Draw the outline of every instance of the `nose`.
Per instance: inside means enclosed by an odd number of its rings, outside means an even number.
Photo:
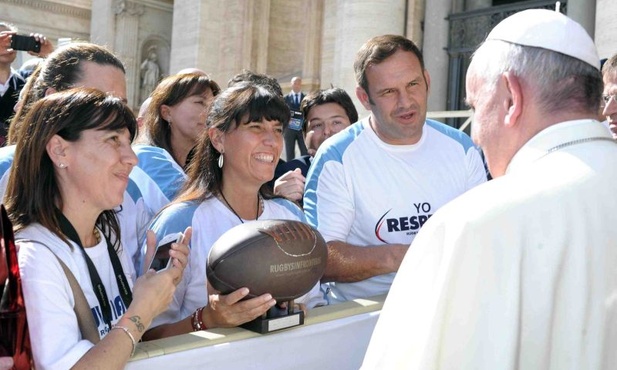
[[[264,130],[262,138],[264,144],[268,146],[275,147],[282,147],[283,143],[283,135],[276,131],[276,129],[267,129],[269,130]]]
[[[331,122],[328,122],[324,124],[324,135],[326,138],[331,136],[333,132],[333,125],[335,125]]]
[[[617,102],[616,97],[615,95],[611,95],[608,101],[604,104],[604,108],[602,114],[608,118],[610,116],[617,113]]]
[[[400,95],[399,93],[399,105],[402,107],[409,107],[412,103],[413,105],[413,92],[408,89],[404,89]]]
[[[121,158],[123,163],[125,163],[129,164],[132,168],[137,165],[138,161],[138,159],[130,144],[128,145],[123,145],[121,151]]]

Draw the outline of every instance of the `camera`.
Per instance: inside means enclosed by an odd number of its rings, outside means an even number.
[[[15,50],[31,51],[36,53],[40,52],[41,45],[39,41],[33,36],[27,36],[15,34],[11,36],[11,48]]]

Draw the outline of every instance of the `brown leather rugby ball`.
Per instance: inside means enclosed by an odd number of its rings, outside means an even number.
[[[269,293],[279,302],[288,301],[306,294],[321,278],[325,270],[327,258],[327,249],[325,241],[318,231],[309,225],[299,221],[283,220],[265,220],[241,224],[227,231],[213,245],[208,256],[206,270],[208,280],[212,286],[224,295],[246,286],[250,291],[247,299]]]

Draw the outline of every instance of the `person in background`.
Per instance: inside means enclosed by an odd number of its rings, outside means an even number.
[[[249,70],[244,69],[243,71],[233,76],[228,82],[227,86],[231,87],[242,84],[251,83],[255,84],[260,85],[268,89],[273,93],[283,98],[283,93],[282,89],[280,85],[276,79],[268,75],[253,72]]]
[[[605,116],[606,120],[614,138],[617,139],[617,53],[604,62],[602,69],[604,88],[602,97],[603,101],[603,106],[602,115]]]
[[[205,75],[197,74],[176,74],[163,79],[156,87],[151,95],[151,100],[144,118],[144,125],[143,136],[139,139],[139,143],[160,147],[169,152],[180,167],[185,168],[187,156],[196,143],[199,136],[205,129],[206,116],[213,99],[220,91],[218,84]]]
[[[148,108],[151,101],[151,97],[149,97],[143,101],[138,112],[137,119],[138,127],[140,130],[143,126],[144,122],[144,118]]]
[[[191,261],[178,288],[173,302],[168,311],[157,318],[156,322],[174,322],[192,314],[201,319],[207,328],[239,326],[265,313],[277,303],[269,293],[251,299],[243,300],[250,291],[244,287],[226,295],[216,294],[206,286],[206,260],[212,245],[224,233],[235,226],[255,220],[282,219],[306,221],[299,207],[287,199],[274,197],[266,184],[273,177],[274,169],[283,147],[283,130],[289,119],[289,110],[281,96],[264,86],[252,83],[240,83],[222,92],[214,101],[208,119],[208,131],[201,136],[188,172],[189,178],[179,196],[156,217],[150,227],[160,239],[194,224],[195,233],[191,243]],[[296,300],[310,308],[324,303],[318,283],[309,294]]]
[[[292,112],[291,120],[285,131],[284,135],[286,159],[290,161],[295,158],[295,148],[297,143],[300,151],[300,155],[307,155],[307,150],[302,133],[302,121],[300,105],[305,95],[301,90],[302,86],[302,80],[300,76],[296,76],[291,79],[291,92],[285,96],[285,101]]]
[[[349,95],[342,88],[330,88],[309,93],[302,101],[301,108],[304,119],[303,128],[304,140],[307,146],[308,154],[286,162],[280,162],[276,167],[273,187],[274,193],[295,201],[301,204],[304,193],[305,179],[312,160],[318,148],[326,139],[339,132],[358,120],[358,113]]]
[[[559,12],[534,9],[518,12],[499,23],[473,55],[466,77],[467,102],[475,112],[471,135],[484,151],[493,180],[475,188],[438,210],[424,226],[411,245],[386,300],[366,353],[363,369],[451,369],[472,370],[515,369],[536,370],[559,369],[614,369],[617,362],[617,312],[615,298],[617,287],[617,227],[617,199],[614,195],[614,185],[617,181],[617,144],[603,125],[597,120],[603,86],[595,44],[582,26]],[[404,341],[398,340],[397,333],[406,333]]]
[[[11,64],[15,61],[17,55],[17,51],[11,48],[11,39],[18,31],[16,27],[8,23],[0,21],[0,146],[5,145],[10,119],[13,115],[14,111],[14,107],[18,100],[19,94],[25,83],[25,78],[16,71],[11,68]],[[33,34],[32,36],[41,43],[41,48],[38,54],[33,52],[29,52],[30,55],[45,57],[53,51],[53,44],[41,34]]]
[[[472,188],[486,181],[484,166],[478,151],[467,135],[444,124],[426,119],[427,101],[430,84],[430,76],[424,65],[422,54],[414,43],[401,35],[385,35],[371,38],[358,51],[354,65],[357,84],[356,92],[358,99],[371,114],[320,145],[308,172],[304,196],[304,209],[309,223],[319,231],[327,242],[329,254],[324,280],[329,302],[334,303],[386,293],[411,242],[424,223],[442,206]]]
[[[25,61],[19,68],[17,72],[25,79],[23,80],[27,80],[29,77],[39,65],[40,64],[44,61],[44,58],[38,57],[34,57],[36,58],[31,58]]]
[[[79,88],[52,94],[34,103],[25,117],[17,146],[14,165],[7,189],[6,204],[7,212],[14,225],[16,242],[19,246],[19,265],[35,366],[39,368],[123,368],[153,319],[168,306],[188,260],[188,243],[192,231],[187,228],[182,244],[174,243],[170,252],[172,267],[160,272],[150,271],[134,282],[135,274],[130,258],[121,244],[121,232],[114,209],[122,203],[130,172],[138,160],[130,147],[137,128],[134,115],[122,100],[94,89]],[[68,268],[81,288],[91,311],[98,341],[85,339],[74,306],[76,301],[60,261]],[[151,236],[147,243],[152,253],[156,240]]]

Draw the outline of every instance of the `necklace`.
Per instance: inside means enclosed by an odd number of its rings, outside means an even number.
[[[222,191],[218,192],[220,193],[222,199],[226,205],[240,221],[244,225],[244,221],[229,203],[225,197]],[[258,219],[260,211],[263,207],[263,200],[261,196],[262,195],[258,193],[257,205],[257,209],[255,219],[256,220]]]
[[[99,230],[95,227],[93,230],[93,234],[95,238],[96,242],[96,246],[97,245],[99,244],[101,240],[101,236]]]

